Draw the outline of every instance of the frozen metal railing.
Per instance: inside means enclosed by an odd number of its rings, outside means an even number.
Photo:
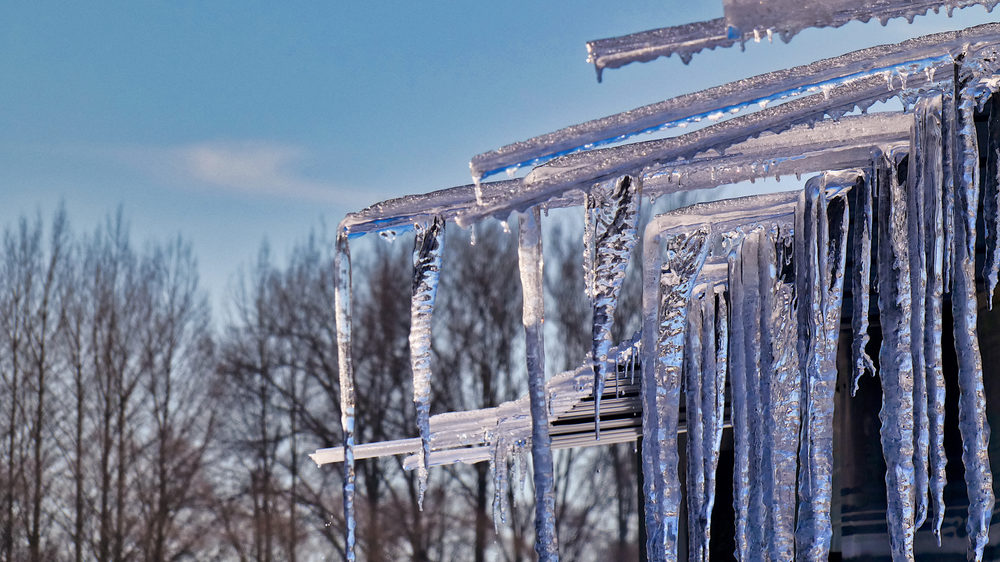
[[[770,10],[762,14],[762,2],[726,0],[726,15],[722,18],[656,29],[587,42],[588,61],[594,64],[600,82],[603,70],[617,68],[633,62],[644,62],[676,54],[687,64],[695,54],[706,49],[725,48],[751,40],[758,41],[765,37],[770,42],[775,34],[786,42],[803,29],[811,27],[838,27],[854,20],[867,21],[877,19],[884,23],[890,19],[902,17],[912,22],[913,17],[946,8],[950,14],[953,9],[981,5],[991,11],[997,4],[996,0],[962,0],[958,1],[924,0],[909,1],[875,0],[864,2],[819,2],[772,1],[764,5]]]

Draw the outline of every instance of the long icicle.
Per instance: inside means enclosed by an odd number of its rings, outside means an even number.
[[[914,107],[920,147],[911,154],[911,163],[921,168],[921,188],[925,212],[924,245],[927,280],[924,304],[925,329],[923,342],[927,399],[929,462],[929,487],[933,517],[932,528],[939,546],[941,542],[941,529],[944,517],[944,489],[947,479],[945,471],[947,462],[944,446],[945,396],[942,343],[943,273],[944,255],[942,178],[942,96],[922,97]]]
[[[592,356],[594,364],[595,433],[600,439],[600,406],[609,369],[608,354],[612,344],[611,331],[619,295],[631,254],[637,240],[636,227],[641,196],[641,182],[627,175],[616,181],[604,201],[596,207],[594,214],[596,223],[593,227],[594,265],[590,270],[593,311],[592,336]],[[588,207],[587,219],[589,228],[591,211]]]
[[[882,448],[886,463],[887,515],[891,551],[894,560],[913,560],[914,520],[914,477],[913,362],[911,353],[910,308],[911,293],[907,241],[906,190],[898,180],[896,162],[889,162],[883,156],[878,167],[879,193],[879,253],[878,257],[879,305],[883,337],[879,358],[882,389],[882,408],[880,412]]]
[[[963,461],[969,500],[967,530],[970,540],[970,557],[981,560],[988,540],[989,526],[995,499],[992,488],[992,473],[989,462],[988,451],[990,429],[987,421],[981,357],[977,333],[978,310],[974,264],[978,197],[979,193],[978,172],[979,154],[974,120],[975,100],[970,91],[964,89],[956,93],[954,109],[956,128],[950,131],[950,143],[953,150],[955,239],[954,244],[954,268],[952,272],[952,301],[959,386],[959,426],[963,441]]]
[[[768,383],[761,385],[762,395],[769,405],[764,422],[767,439],[767,448],[770,452],[770,470],[773,480],[768,499],[770,507],[769,520],[768,555],[771,560],[792,560],[795,556],[795,485],[798,447],[800,382],[798,361],[794,344],[797,329],[794,308],[792,287],[780,280],[781,257],[778,251],[781,242],[777,229],[771,228],[766,233],[760,248],[760,265],[762,353],[761,380]]]
[[[520,216],[518,257],[523,297],[523,323],[525,331],[526,360],[529,384],[529,396],[532,426],[532,450],[533,476],[535,491],[536,551],[540,561],[553,562],[559,559],[555,519],[555,501],[552,457],[545,384],[543,327],[544,317],[544,285],[540,210],[535,207]]]
[[[593,263],[595,259],[595,224],[599,193],[597,189],[585,193],[584,204],[583,258],[582,260],[585,295],[593,301],[595,293],[595,281]]]
[[[825,189],[826,175],[822,177],[823,192],[822,203],[818,217],[820,221],[820,238],[823,242],[821,255],[825,264],[821,272],[823,327],[823,354],[819,357],[820,378],[810,390],[814,392],[812,405],[816,410],[815,425],[811,437],[815,439],[818,446],[810,448],[811,453],[821,455],[812,461],[821,464],[821,469],[816,473],[823,476],[816,483],[816,504],[821,510],[819,529],[824,533],[826,552],[823,556],[828,558],[832,529],[830,510],[832,498],[833,456],[833,434],[835,395],[838,371],[837,360],[841,321],[850,212],[845,193],[841,192],[827,201],[828,194]]]
[[[342,231],[338,235],[336,243],[335,264],[336,279],[335,292],[335,314],[337,334],[341,413],[341,420],[344,436],[344,456],[343,503],[345,519],[345,558],[350,562],[355,561],[355,534],[356,522],[354,501],[355,491],[355,394],[351,348],[352,329],[351,308],[351,260],[347,233]]]
[[[658,388],[656,384],[654,362],[658,359],[655,351],[659,323],[658,314],[659,306],[660,250],[657,237],[651,237],[648,228],[644,236],[643,259],[643,289],[642,293],[643,319],[641,338],[640,386],[642,407],[641,418],[642,433],[640,462],[642,475],[644,528],[646,532],[646,544],[639,546],[647,551],[647,560],[661,560],[656,555],[663,530],[659,510],[662,489],[657,468],[659,456],[660,416],[656,409]]]
[[[706,358],[705,364],[711,364],[715,370],[706,370],[706,379],[707,388],[703,395],[703,414],[705,421],[704,451],[703,456],[705,460],[705,496],[703,517],[705,522],[702,549],[704,559],[708,560],[712,529],[711,522],[715,499],[716,477],[724,427],[725,387],[728,358],[728,311],[724,295],[713,290],[712,298],[707,302],[704,317],[714,320],[705,324],[706,330],[703,338],[712,343],[704,347]]]
[[[952,278],[955,267],[954,249],[955,243],[955,179],[957,172],[955,158],[955,143],[952,136],[957,127],[954,108],[955,104],[955,93],[947,90],[943,95],[941,120],[942,124],[942,142],[945,147],[942,153],[942,173],[943,183],[942,187],[943,227],[943,286],[945,292],[950,292],[952,285]]]
[[[693,296],[688,314],[687,346],[685,350],[685,383],[687,438],[687,484],[689,561],[709,561],[712,510],[714,505],[716,474],[722,437],[727,353],[725,346],[728,340],[725,302],[712,283],[708,283],[703,294]]]
[[[914,528],[919,528],[926,519],[928,510],[928,470],[929,436],[928,394],[925,361],[925,327],[926,293],[928,277],[924,243],[924,228],[926,203],[923,196],[924,172],[916,157],[923,149],[920,141],[918,128],[914,125],[911,130],[910,153],[907,166],[906,190],[906,209],[907,233],[906,237],[910,279],[910,294],[909,313],[911,340],[910,347],[912,362],[914,431],[913,435],[914,501]]]
[[[751,391],[759,417],[754,425],[756,436],[750,447],[757,452],[755,460],[757,475],[753,478],[757,483],[761,513],[755,518],[751,509],[751,524],[759,528],[762,557],[766,559],[775,559],[775,546],[783,540],[775,533],[776,509],[774,489],[778,483],[774,477],[774,424],[772,390],[773,343],[770,330],[769,299],[773,296],[768,294],[773,287],[771,280],[776,273],[775,237],[777,229],[765,227],[753,233],[756,254],[752,273],[756,275],[756,292],[747,299],[752,302],[746,333],[754,340],[752,345],[748,339],[748,349],[756,350],[756,367],[751,367],[751,373],[756,380],[752,381]],[[751,501],[756,501],[756,493]]]
[[[761,291],[759,265],[760,247],[763,241],[763,228],[757,227],[747,235],[743,245],[742,262],[744,304],[740,336],[744,338],[746,395],[749,445],[748,454],[750,483],[749,496],[748,524],[749,558],[754,559],[766,557],[770,535],[769,522],[770,490],[773,480],[770,469],[770,452],[765,437],[765,421],[770,414],[769,403],[761,393],[762,363]]]
[[[428,224],[417,225],[413,255],[414,270],[411,300],[411,325],[409,337],[411,367],[413,378],[413,392],[421,443],[418,471],[418,508],[422,510],[424,496],[427,488],[428,474],[427,464],[430,456],[430,417],[431,371],[431,322],[435,303],[444,246],[445,221],[440,217],[436,217]]]
[[[749,560],[750,547],[748,530],[749,510],[749,426],[746,396],[746,355],[742,328],[743,324],[743,307],[745,300],[742,281],[743,275],[741,254],[744,240],[742,236],[733,241],[733,245],[727,257],[730,306],[729,375],[731,389],[733,438],[734,444],[733,505],[735,516],[735,530],[736,558],[742,561]]]
[[[684,353],[684,380],[687,461],[686,466],[686,487],[689,557],[690,562],[707,560],[705,533],[707,525],[704,515],[704,505],[706,497],[706,488],[704,462],[705,419],[702,398],[707,389],[706,375],[709,368],[705,363],[707,349],[712,348],[713,360],[711,367],[714,372],[714,345],[705,339],[705,327],[714,332],[712,321],[706,314],[706,302],[714,297],[707,286],[704,291],[692,296],[688,308],[686,342]]]
[[[824,560],[828,558],[832,533],[830,510],[832,495],[833,410],[837,370],[836,366],[847,236],[848,210],[843,194],[836,195],[828,207],[825,190],[825,176],[813,177],[807,182],[796,213],[796,279],[796,290],[799,307],[799,343],[800,357],[804,357],[802,406],[803,416],[800,445],[799,512],[796,533],[796,554],[807,560]]]
[[[709,231],[707,226],[688,233],[669,236],[661,242],[657,234],[647,232],[644,253],[644,290],[643,369],[647,370],[642,377],[643,407],[643,467],[646,490],[647,555],[649,560],[655,562],[677,559],[680,501],[677,440],[680,385],[686,322],[686,309],[694,284],[707,256]],[[659,241],[666,246],[666,260],[661,262]],[[647,409],[655,410],[655,416],[651,420]]]
[[[794,295],[791,285],[781,282],[777,292],[780,321],[775,339],[781,338],[781,353],[776,355],[775,375],[776,380],[772,387],[775,404],[773,410],[776,423],[775,454],[774,468],[777,482],[775,489],[776,511],[773,527],[776,539],[773,549],[776,559],[792,559],[783,557],[794,554],[795,509],[797,454],[799,446],[800,419],[799,415],[801,386],[798,358],[792,345],[797,327],[794,312]]]
[[[809,384],[815,369],[815,352],[813,348],[821,323],[817,318],[819,314],[821,285],[816,277],[820,267],[817,237],[817,213],[815,207],[818,203],[819,189],[810,190],[808,182],[799,199],[795,219],[795,273],[798,327],[797,352],[801,358],[802,382],[801,404],[802,420],[800,443],[799,504],[796,532],[796,552],[805,560],[821,560],[826,550],[820,542],[816,519],[814,471],[812,464],[812,397]]]

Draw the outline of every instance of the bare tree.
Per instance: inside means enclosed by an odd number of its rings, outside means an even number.
[[[141,464],[146,470],[144,477],[137,479],[138,498],[142,507],[139,541],[146,559],[159,561],[172,559],[181,552],[197,551],[200,535],[188,529],[205,523],[204,510],[197,499],[207,490],[203,478],[208,447],[211,443],[215,424],[213,371],[214,349],[210,331],[208,310],[204,295],[199,291],[196,264],[189,246],[178,238],[168,245],[153,247],[143,260],[141,269],[142,299],[147,302],[148,312],[140,333],[142,384],[146,399],[148,438],[141,443]]]
[[[4,559],[42,560],[50,557],[48,542],[52,516],[49,497],[52,480],[54,422],[51,415],[50,389],[57,381],[57,355],[54,348],[59,328],[60,286],[64,281],[64,261],[69,248],[65,215],[61,210],[55,216],[49,231],[50,239],[47,246],[40,216],[33,221],[22,218],[15,228],[5,229],[2,249],[3,263],[0,272],[0,301],[2,308],[2,345],[0,349],[0,378],[6,399],[3,403],[5,444],[2,466],[5,466],[3,498],[4,502],[2,549]]]
[[[229,413],[224,445],[239,469],[236,475],[240,487],[231,493],[238,499],[246,499],[250,505],[243,506],[242,517],[251,526],[249,557],[266,562],[275,559],[278,540],[276,535],[280,526],[276,520],[280,515],[275,498],[278,485],[277,452],[282,430],[277,410],[278,395],[273,381],[274,373],[280,363],[273,335],[268,330],[271,269],[266,245],[260,252],[251,283],[240,286],[236,302],[236,319],[221,346],[220,373],[226,380],[225,404]],[[233,544],[234,549],[241,550],[243,545]],[[247,537],[237,536],[235,540],[244,541]]]

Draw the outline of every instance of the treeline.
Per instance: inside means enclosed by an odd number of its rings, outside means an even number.
[[[46,230],[40,220],[24,220],[4,230],[0,268],[0,381],[4,398],[0,412],[0,555],[6,560],[85,560],[168,559],[184,552],[196,552],[205,547],[204,530],[211,524],[209,463],[218,416],[212,405],[218,392],[214,346],[205,299],[198,289],[195,262],[189,246],[180,240],[136,250],[131,244],[122,217],[114,217],[88,235],[72,236],[64,213],[57,214]]]
[[[135,246],[120,212],[89,232],[74,232],[62,211],[48,221],[24,219],[4,229],[0,261],[0,534],[1,560],[337,560],[344,556],[340,467],[317,467],[306,457],[312,450],[341,443],[331,240],[319,233],[296,246],[284,263],[275,263],[266,246],[237,280],[227,310],[212,316],[190,246],[181,239]],[[506,521],[494,521],[492,476],[487,463],[433,468],[423,511],[417,509],[417,475],[402,468],[402,456],[358,461],[359,558],[370,560],[529,560],[534,558],[530,476],[523,490],[514,481]],[[520,288],[517,273],[516,238],[495,225],[478,226],[474,247],[464,231],[449,232],[434,328],[433,413],[493,406],[524,394]],[[408,347],[411,238],[355,251],[354,343],[359,443],[416,436]],[[557,452],[557,516],[563,560],[623,559],[637,557],[636,466],[631,444]],[[561,346],[549,346],[548,361],[556,370],[577,366],[588,350],[590,309],[584,298],[578,241],[556,234],[548,251],[550,332]],[[619,336],[636,328],[637,278],[625,290]]]

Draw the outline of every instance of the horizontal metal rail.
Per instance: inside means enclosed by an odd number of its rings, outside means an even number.
[[[806,25],[783,25],[779,22],[759,22],[744,29],[733,28],[724,17],[711,20],[649,30],[626,35],[588,41],[588,62],[593,63],[600,82],[604,70],[618,68],[634,62],[646,62],[676,54],[687,64],[694,55],[706,49],[727,48],[752,38],[757,41],[764,37],[780,36],[787,43],[797,32],[806,27],[838,27],[855,20],[867,21],[875,17],[883,22],[896,18],[905,17],[912,20],[914,15],[922,15],[931,10],[936,11],[947,4],[949,9],[983,5],[992,10],[997,0],[962,0],[945,3],[939,0],[915,0],[910,2],[883,3],[866,10],[862,9],[849,12],[835,12],[823,21],[811,22]]]

